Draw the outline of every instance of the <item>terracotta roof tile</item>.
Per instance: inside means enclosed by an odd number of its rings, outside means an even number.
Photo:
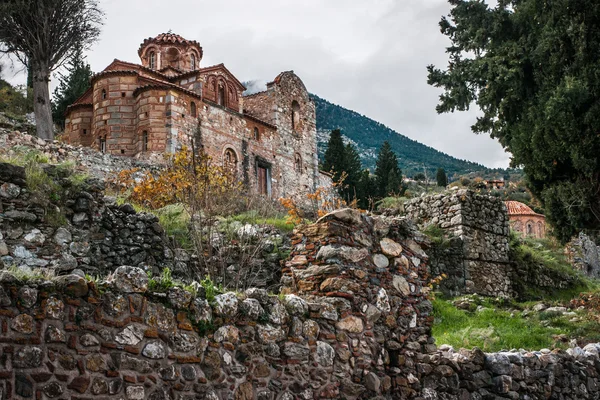
[[[514,215],[534,215],[543,216],[542,214],[538,214],[525,204],[517,201],[504,201],[508,211],[509,216]]]

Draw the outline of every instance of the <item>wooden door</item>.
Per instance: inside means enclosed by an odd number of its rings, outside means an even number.
[[[258,169],[258,190],[260,194],[268,195],[267,178],[267,169],[259,166]]]

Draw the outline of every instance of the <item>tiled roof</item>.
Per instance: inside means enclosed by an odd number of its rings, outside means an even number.
[[[543,216],[542,214],[538,214],[525,204],[517,201],[504,201],[508,211],[509,216],[516,215],[534,215]]]

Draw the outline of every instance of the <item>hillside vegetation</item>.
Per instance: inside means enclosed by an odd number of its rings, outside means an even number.
[[[311,98],[315,101],[317,122],[319,154],[323,155],[325,150],[330,131],[334,129],[340,129],[346,138],[350,140],[357,148],[364,166],[373,171],[378,150],[384,142],[388,141],[399,158],[400,167],[406,176],[412,176],[423,171],[424,164],[431,177],[435,176],[436,169],[442,167],[450,177],[455,174],[462,175],[475,174],[486,177],[502,177],[505,171],[501,169],[492,170],[482,165],[472,162],[458,159],[404,136],[384,125],[367,117],[332,103],[313,94]]]

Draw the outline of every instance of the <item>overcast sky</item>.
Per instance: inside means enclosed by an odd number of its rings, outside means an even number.
[[[444,51],[449,42],[438,30],[439,18],[450,10],[446,0],[201,0],[99,0],[107,16],[101,37],[88,53],[88,60],[95,72],[101,71],[115,58],[138,63],[137,50],[143,39],[170,30],[186,38],[199,41],[205,51],[200,66],[208,66],[223,62],[241,81],[255,80],[270,81],[282,70],[294,70],[303,80],[309,91],[323,98],[376,120],[411,138],[459,158],[475,161],[490,167],[507,167],[509,156],[498,143],[487,136],[472,134],[470,127],[476,117],[476,112],[437,115],[435,108],[440,91],[426,84],[426,65],[446,66],[447,59]],[[19,77],[5,76],[12,81],[20,81]]]

